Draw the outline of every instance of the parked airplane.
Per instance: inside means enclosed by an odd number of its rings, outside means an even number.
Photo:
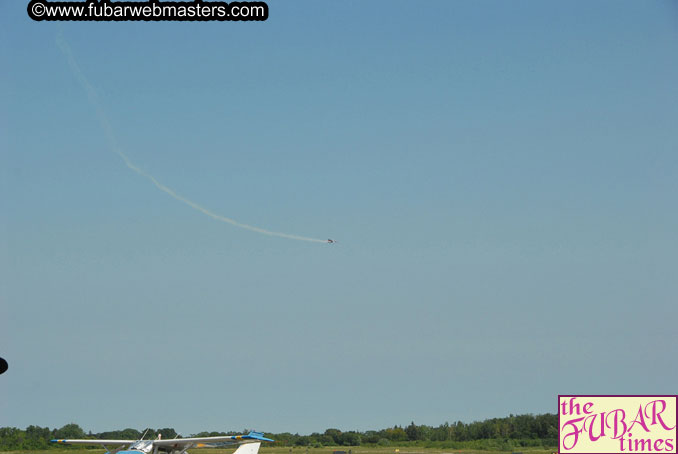
[[[220,447],[241,444],[233,454],[257,454],[262,441],[271,442],[275,440],[265,438],[261,432],[251,432],[246,435],[206,437],[184,438],[177,438],[169,440],[162,440],[160,434],[156,440],[131,440],[96,440],[74,439],[55,439],[50,442],[65,444],[98,444],[107,450],[107,454],[157,454],[161,453],[176,454],[185,454],[189,448]],[[114,449],[109,450],[108,446],[112,446]]]

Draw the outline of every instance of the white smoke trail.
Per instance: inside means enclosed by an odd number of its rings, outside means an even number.
[[[70,47],[60,32],[57,37],[57,44],[66,57],[72,72],[86,92],[90,103],[95,107],[98,118],[106,134],[110,149],[121,158],[129,169],[151,181],[156,187],[173,198],[206,215],[216,220],[230,224],[240,228],[267,235],[296,240],[320,243],[327,243],[327,241],[313,238],[272,231],[239,222],[233,219],[217,214],[181,195],[161,183],[154,177],[132,163],[117,145],[111,125],[97,98],[96,92],[82,72],[74,57]]]

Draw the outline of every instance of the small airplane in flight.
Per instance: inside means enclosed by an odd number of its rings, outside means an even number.
[[[327,243],[336,243],[336,241],[331,239],[329,239],[328,238]]]
[[[162,440],[160,434],[156,440],[131,440],[97,440],[75,439],[55,439],[50,442],[63,444],[100,445],[107,450],[107,454],[185,454],[189,448],[226,447],[233,445],[241,445],[232,454],[257,454],[262,441],[274,442],[274,440],[264,437],[262,433],[253,431],[246,435],[206,437],[184,438],[177,438],[169,440]],[[109,450],[108,446],[115,447]]]

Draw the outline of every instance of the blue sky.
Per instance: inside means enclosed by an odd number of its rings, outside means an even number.
[[[271,2],[268,21],[249,23],[40,23],[28,19],[24,0],[0,4],[0,149],[0,320],[0,353],[11,367],[0,379],[0,426],[60,426],[73,421],[94,432],[129,427],[173,427],[185,435],[203,430],[321,431],[329,427],[366,430],[407,423],[436,424],[526,413],[556,412],[557,393],[675,393],[677,345],[678,117],[678,10],[672,2],[466,2],[421,2]],[[265,236],[220,223],[175,200],[126,167],[110,147],[94,107],[56,44],[60,32],[96,93],[120,147],[134,163],[172,189],[219,214],[270,230],[339,241],[335,246]]]

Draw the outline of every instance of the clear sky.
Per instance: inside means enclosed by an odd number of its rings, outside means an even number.
[[[673,1],[544,2],[540,1],[271,1],[268,21],[244,23],[37,23],[27,17],[25,0],[0,2],[0,352],[11,368],[0,379],[0,426],[60,426],[73,421],[94,432],[132,427],[173,427],[185,436],[203,430],[322,431],[330,427],[365,430],[415,422],[434,425],[524,413],[556,412],[557,393],[648,394],[677,392],[678,246],[678,8]],[[271,230],[340,242],[333,246],[266,236],[219,222],[177,201],[134,172],[112,150],[97,113],[56,42],[60,32],[94,90],[119,146],[134,164],[180,194],[221,215]]]

